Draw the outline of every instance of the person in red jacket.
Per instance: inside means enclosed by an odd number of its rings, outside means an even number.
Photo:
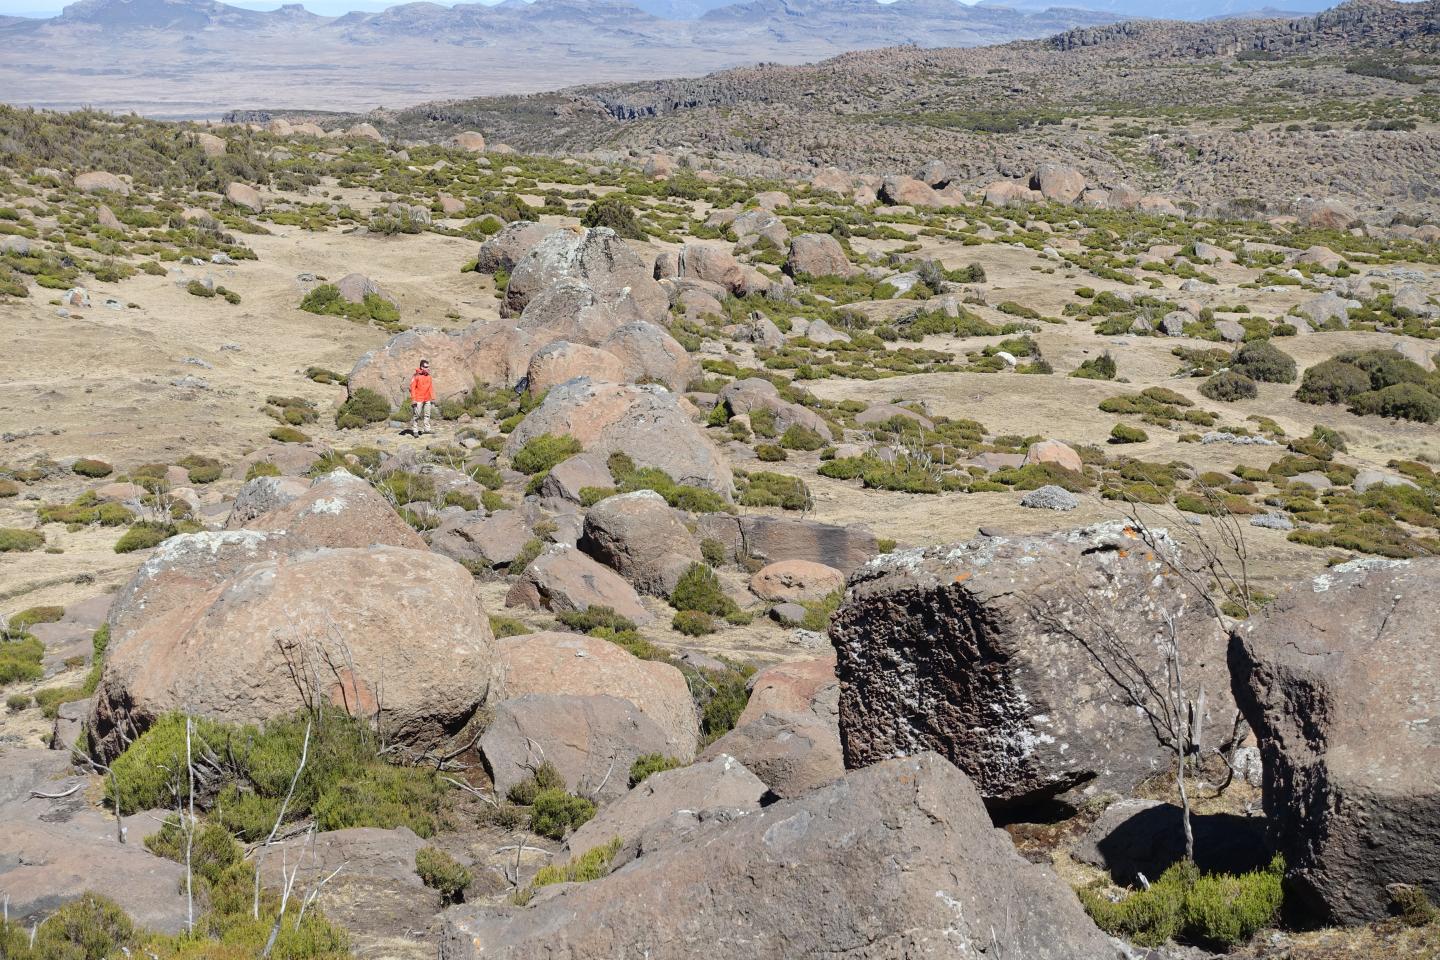
[[[410,385],[410,397],[412,405],[412,417],[409,430],[414,435],[427,434],[432,433],[430,419],[434,398],[434,387],[427,360],[422,359],[412,378]]]

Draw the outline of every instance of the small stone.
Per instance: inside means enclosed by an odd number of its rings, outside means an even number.
[[[1019,502],[1022,507],[1038,509],[1046,509],[1058,511],[1068,511],[1076,509],[1079,505],[1079,499],[1072,493],[1057,485],[1045,485],[1026,494]]]

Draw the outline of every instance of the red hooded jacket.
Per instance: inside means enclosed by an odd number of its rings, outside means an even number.
[[[432,378],[427,370],[417,368],[412,378],[410,386],[410,398],[412,403],[433,402],[434,398],[434,390]]]

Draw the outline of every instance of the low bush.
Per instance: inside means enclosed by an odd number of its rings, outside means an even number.
[[[813,504],[809,490],[800,478],[782,474],[761,471],[739,478],[736,500],[740,505],[761,507],[766,506],[799,511],[808,510]]]
[[[101,460],[90,458],[81,458],[76,460],[72,466],[72,471],[78,475],[91,478],[103,478],[113,473],[113,466]]]
[[[446,905],[462,902],[465,888],[469,886],[473,879],[472,873],[445,851],[433,846],[426,846],[416,852],[415,863],[416,871],[425,886],[437,891]]]
[[[32,681],[40,679],[44,674],[42,663],[45,650],[43,643],[39,640],[27,635],[14,640],[0,640],[0,685],[23,681]]]
[[[1232,356],[1230,366],[1232,371],[1259,382],[1282,383],[1294,383],[1297,373],[1297,366],[1294,359],[1267,340],[1253,340],[1240,346]]]
[[[585,227],[606,227],[615,231],[616,235],[629,239],[642,240],[647,237],[636,215],[635,208],[621,197],[612,195],[604,197],[592,203],[581,217],[581,225]]]
[[[1258,390],[1254,381],[1242,374],[1231,371],[1222,371],[1207,379],[1199,388],[1200,393],[1209,399],[1222,402],[1232,402],[1243,399],[1255,399],[1258,395]]]
[[[192,484],[201,485],[212,483],[219,479],[222,473],[223,465],[217,460],[213,458],[191,454],[181,459],[177,465],[187,470],[188,479]]]
[[[1112,429],[1110,435],[1110,442],[1116,444],[1125,444],[1146,442],[1149,438],[1145,431],[1139,428],[1118,422]]]
[[[672,617],[672,628],[683,635],[690,636],[699,636],[714,633],[717,629],[714,619],[710,614],[704,612],[692,610],[680,610]]]
[[[827,444],[827,440],[817,432],[801,425],[795,424],[786,429],[780,439],[780,446],[789,449],[805,451],[813,451],[819,449]]]
[[[535,834],[555,840],[561,840],[595,816],[596,805],[588,799],[571,794],[560,788],[549,788],[537,793],[531,806],[530,828]]]
[[[283,443],[305,443],[310,440],[309,436],[301,431],[290,426],[280,426],[269,432],[270,439]]]
[[[32,607],[15,614],[10,617],[7,624],[9,634],[13,636],[26,633],[32,625],[43,623],[53,623],[58,621],[64,616],[64,607],[51,605]]]
[[[15,552],[29,552],[38,549],[44,545],[45,541],[44,535],[36,531],[11,528],[0,528],[0,553]]]
[[[1078,892],[1085,909],[1103,930],[1143,946],[1159,946],[1171,940],[1223,951],[1245,941],[1261,929],[1276,922],[1282,902],[1283,861],[1277,856],[1267,868],[1239,875],[1203,874],[1191,863],[1179,863],[1166,870],[1147,890],[1135,890],[1114,901],[1094,886],[1081,888]]]
[[[1384,388],[1359,394],[1350,398],[1349,411],[1358,415],[1378,415],[1388,418],[1433,423],[1440,419],[1440,396],[1414,383],[1398,383]]]
[[[1070,376],[1076,378],[1098,380],[1114,380],[1117,374],[1117,364],[1108,351],[1099,356],[1085,360]]]
[[[148,521],[142,521],[133,525],[119,538],[114,547],[114,552],[122,554],[152,548],[179,532],[175,525]]]
[[[1295,398],[1303,403],[1318,404],[1346,403],[1351,397],[1370,390],[1370,378],[1365,372],[1353,365],[1332,357],[1307,369],[1295,394]]]
[[[538,870],[531,884],[512,895],[512,902],[517,905],[526,905],[532,898],[537,888],[562,883],[588,882],[602,878],[610,873],[612,861],[622,845],[618,836],[606,844],[588,850],[578,857],[573,857],[563,865],[547,865]]]
[[[388,401],[378,393],[368,388],[361,387],[353,391],[347,400],[342,403],[336,412],[335,421],[339,429],[360,429],[370,424],[387,420],[391,415],[391,407]]]
[[[788,459],[786,452],[780,445],[769,443],[762,443],[755,446],[754,451],[757,459],[763,462],[780,462]]]
[[[582,450],[580,442],[570,435],[557,436],[546,434],[533,438],[525,443],[512,458],[512,464],[517,471],[532,475],[548,472],[552,468]]]
[[[709,566],[702,563],[693,563],[685,572],[670,595],[669,602],[677,611],[696,611],[714,616],[723,617],[736,609],[736,604],[724,591],[716,574]]]
[[[558,615],[557,619],[568,628],[577,632],[589,634],[597,630],[626,631],[634,631],[637,627],[632,621],[605,605],[593,605],[584,610],[563,612]]]
[[[400,317],[397,307],[387,299],[375,293],[366,294],[361,302],[357,303],[346,300],[334,284],[323,284],[311,290],[302,300],[299,306],[301,310],[319,315],[342,316],[358,322],[373,321],[382,326],[389,327],[398,326]]]
[[[684,766],[682,760],[657,753],[642,754],[632,763],[629,773],[629,783],[632,789],[651,775]]]
[[[548,761],[544,761],[525,779],[511,787],[507,794],[507,798],[510,802],[524,806],[531,806],[541,792],[554,789],[565,790],[565,783],[557,768]]]

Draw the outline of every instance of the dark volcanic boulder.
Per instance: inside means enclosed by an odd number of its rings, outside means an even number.
[[[640,848],[640,855],[603,879],[551,888],[526,907],[463,905],[444,913],[439,960],[564,958],[581,960],[646,957],[650,960],[712,956],[735,960],[830,957],[858,960],[949,958],[980,955],[1038,960],[1113,960],[1122,954],[1084,913],[1074,895],[1049,871],[1024,861],[1004,833],[995,830],[970,780],[942,758],[931,754],[874,765],[799,799],[779,802],[735,819],[713,818],[666,844]],[[671,818],[699,820],[692,812]]]
[[[1388,906],[1387,884],[1403,883],[1421,887],[1433,901],[1440,900],[1440,662],[1440,559],[1371,561],[1345,565],[1291,590],[1233,632],[1230,653],[1236,699],[1258,737],[1263,763],[1264,807],[1277,824],[1289,887],[1303,906],[1328,922],[1357,923],[1384,917]]]
[[[1164,686],[1165,668],[1160,649],[1173,621],[1189,689],[1205,692],[1208,729],[1230,729],[1234,712],[1224,658],[1225,636],[1205,601],[1127,526],[1113,522],[1074,532],[1022,537],[981,537],[967,543],[886,554],[857,571],[830,629],[841,684],[840,727],[847,768],[859,767],[897,756],[935,749],[968,773],[991,804],[1025,803],[1063,795],[1072,800],[1106,789],[1128,793],[1142,780],[1168,768],[1171,760],[1145,717],[1113,677],[1141,672]],[[1128,658],[1132,666],[1118,670],[1120,658]]]

